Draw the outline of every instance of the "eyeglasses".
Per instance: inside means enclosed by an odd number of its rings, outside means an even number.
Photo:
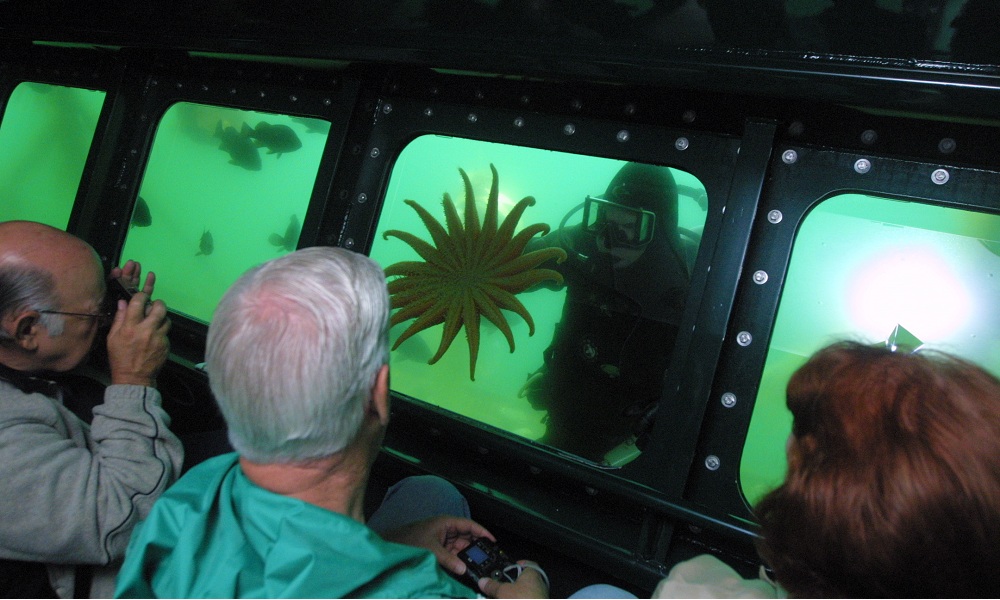
[[[108,326],[113,320],[115,314],[106,312],[102,313],[83,313],[67,312],[51,310],[39,310],[38,313],[49,314],[56,314],[70,316],[87,317],[96,319],[98,327]]]

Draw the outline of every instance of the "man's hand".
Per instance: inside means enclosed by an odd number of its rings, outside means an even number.
[[[488,598],[503,598],[507,599],[526,598],[547,598],[549,591],[540,573],[534,569],[525,568],[514,583],[500,582],[490,578],[483,578],[479,580],[479,588]],[[519,560],[517,564],[538,566],[537,564],[526,560]]]
[[[141,265],[138,261],[128,260],[123,267],[115,267],[111,269],[110,275],[110,279],[117,279],[127,290],[137,290],[141,276]],[[140,291],[144,292],[148,297],[152,296],[153,291],[155,284],[155,274],[151,272],[147,274],[145,283]]]
[[[166,361],[169,351],[169,341],[167,336],[171,323],[167,315],[166,305],[160,300],[150,303],[148,293],[140,291],[133,296],[130,302],[119,300],[116,314],[107,338],[107,344],[110,369],[111,384],[128,384],[155,387],[156,376]],[[152,288],[153,273],[150,273],[145,287]]]
[[[431,551],[441,566],[448,571],[457,575],[465,575],[466,565],[456,554],[471,545],[475,539],[483,537],[495,541],[494,536],[482,526],[471,520],[459,517],[441,516],[423,520],[386,532],[382,537],[388,541],[423,548]]]

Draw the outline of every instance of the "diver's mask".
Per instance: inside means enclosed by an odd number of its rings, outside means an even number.
[[[622,205],[597,197],[587,196],[584,205],[583,225],[585,230],[598,237],[603,236],[605,245],[610,248],[640,248],[646,246],[654,238],[655,214],[649,211]]]

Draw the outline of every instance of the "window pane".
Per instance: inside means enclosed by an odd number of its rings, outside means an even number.
[[[742,487],[751,504],[783,480],[785,467],[785,441],[791,429],[791,416],[785,407],[785,387],[790,376],[813,352],[830,343],[843,338],[873,343],[892,343],[904,351],[921,345],[965,357],[1000,376],[1000,350],[995,343],[1000,331],[1000,314],[996,310],[1000,293],[1000,216],[848,193],[824,201],[806,217],[797,236],[741,464]]]
[[[180,102],[169,109],[159,124],[132,216],[122,258],[138,260],[157,275],[156,295],[164,300],[171,310],[207,324],[221,295],[246,268],[296,249],[302,223],[310,198],[330,124],[323,121]]]
[[[105,97],[105,92],[28,82],[23,82],[15,88],[9,100],[0,125],[0,221],[23,219],[37,221],[62,229],[67,226]]]
[[[663,167],[440,136],[423,136],[406,147],[394,166],[371,255],[387,269],[394,308],[392,383],[396,391],[523,437],[545,443],[598,463],[621,465],[639,455],[633,440],[661,395],[662,381],[685,302],[690,273],[706,218],[704,188],[691,174]]]

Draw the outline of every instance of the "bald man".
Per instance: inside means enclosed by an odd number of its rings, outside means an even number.
[[[0,224],[0,571],[0,583],[15,588],[2,591],[26,597],[54,592],[60,597],[110,597],[114,590],[114,579],[134,524],[145,517],[154,500],[179,474],[183,457],[181,443],[169,430],[169,417],[161,407],[161,395],[153,386],[169,352],[167,309],[162,301],[149,302],[156,278],[149,272],[142,288],[127,304],[123,299],[105,308],[106,283],[100,259],[87,243],[63,231],[39,223],[12,221]],[[102,324],[110,323],[107,344],[110,382],[88,425],[63,404],[65,391],[56,380],[85,362]],[[141,266],[130,260],[109,275],[131,288],[139,285]]]

